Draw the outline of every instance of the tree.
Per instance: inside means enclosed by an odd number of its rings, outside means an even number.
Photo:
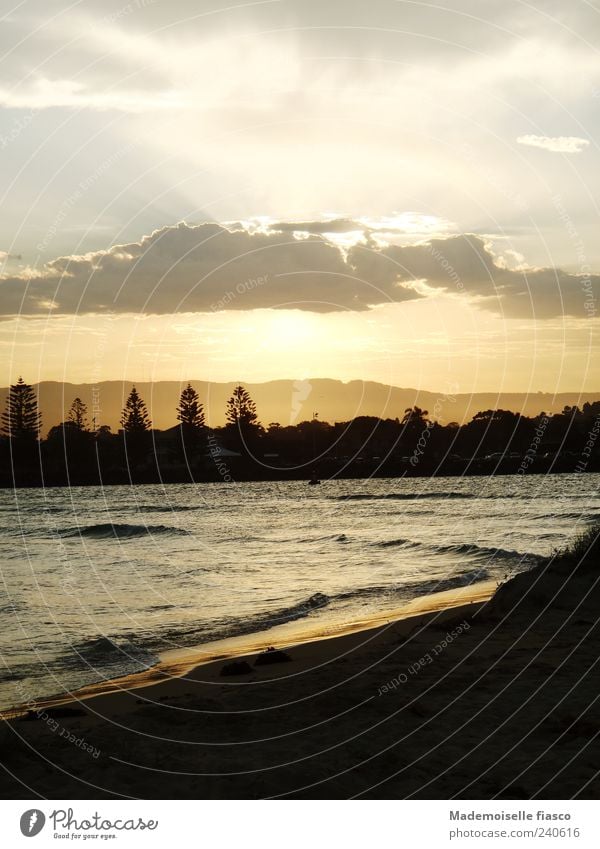
[[[263,429],[258,420],[255,403],[243,386],[237,385],[233,391],[232,395],[227,403],[226,412],[227,430],[233,437],[232,441],[236,447],[242,450],[242,452],[248,453],[255,439]]]
[[[177,409],[177,419],[186,430],[199,432],[205,426],[205,418],[203,405],[200,403],[198,394],[194,388],[188,383],[187,387],[182,391]]]
[[[72,403],[71,407],[68,414],[68,421],[81,432],[85,432],[88,430],[87,413],[87,408],[84,402],[77,396]]]
[[[145,458],[148,446],[148,437],[151,424],[145,403],[137,391],[137,387],[133,386],[122,411],[121,422],[124,434],[124,447],[127,466],[130,470],[140,465]]]
[[[2,432],[12,439],[38,440],[41,424],[41,416],[38,409],[37,399],[32,387],[24,382],[21,376],[16,384],[10,386],[5,410],[2,416]]]
[[[123,429],[127,435],[137,435],[146,433],[151,428],[151,422],[149,418],[146,405],[140,396],[135,386],[133,386],[127,400],[121,416],[121,424]]]
[[[407,425],[420,425],[425,426],[428,422],[427,418],[428,414],[428,410],[423,410],[417,406],[406,408],[402,421],[402,424]]]
[[[258,428],[259,426],[255,403],[243,386],[239,385],[233,390],[231,398],[227,401],[226,418],[228,425],[236,426],[241,432],[254,428]]]

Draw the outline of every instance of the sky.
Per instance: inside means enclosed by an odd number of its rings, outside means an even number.
[[[247,380],[323,377],[369,380],[436,391],[599,391],[597,306],[600,289],[599,221],[600,11],[588,2],[461,0],[446,5],[395,0],[267,0],[229,5],[213,0],[84,0],[80,2],[11,0],[0,13],[0,342],[7,380],[94,382],[108,379]]]

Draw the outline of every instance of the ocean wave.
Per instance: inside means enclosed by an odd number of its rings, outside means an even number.
[[[330,496],[331,500],[340,501],[386,500],[399,500],[403,501],[408,500],[439,499],[471,499],[476,497],[474,494],[450,491],[444,492],[406,493],[374,494],[352,494],[340,496]]]
[[[205,627],[180,629],[176,628],[162,631],[158,634],[145,634],[142,640],[157,651],[186,645],[196,645],[232,637],[242,636],[267,630],[273,627],[303,618],[320,609],[327,607],[331,602],[331,598],[323,593],[317,592],[307,598],[290,606],[253,615],[245,619],[224,620],[206,623]],[[140,640],[139,634],[134,638]]]
[[[86,682],[114,678],[151,668],[159,661],[158,653],[164,649],[184,646],[203,645],[225,638],[263,632],[271,628],[316,614],[331,606],[348,604],[373,599],[376,605],[382,598],[392,599],[398,605],[417,597],[457,588],[489,579],[489,573],[484,569],[474,569],[447,578],[408,582],[392,585],[372,585],[329,595],[319,591],[296,603],[279,609],[268,611],[243,619],[206,623],[201,627],[177,627],[159,631],[149,630],[112,637],[101,635],[76,642],[46,664],[46,669],[80,676],[84,673]],[[34,666],[29,673],[24,667],[13,671],[15,679],[24,677],[26,673],[38,678],[39,670]]]
[[[120,539],[128,539],[137,537],[163,535],[171,536],[176,535],[190,535],[190,532],[184,529],[162,525],[143,525],[102,523],[87,526],[65,529],[58,532],[60,536],[67,538],[80,537],[105,540],[113,538]]]
[[[531,517],[532,520],[562,519],[579,520],[589,522],[597,521],[600,517],[600,513],[570,512],[566,513],[554,512],[553,513],[541,514]]]
[[[241,635],[258,631],[265,630],[274,626],[306,617],[316,610],[324,608],[330,604],[331,598],[323,593],[317,592],[309,597],[291,606],[253,616],[243,622],[231,623],[227,636]]]
[[[67,666],[80,665],[82,661],[91,667],[118,667],[119,673],[130,672],[151,667],[159,660],[156,656],[146,645],[135,643],[125,639],[110,638],[104,635],[85,640],[72,644],[69,651],[57,659]],[[111,670],[112,675],[116,670]]]
[[[488,580],[492,577],[487,570],[480,568],[481,569],[468,570],[457,575],[446,578],[420,581],[407,585],[407,588],[412,592],[414,597],[455,589]]]
[[[372,547],[383,548],[397,547],[408,548],[415,548],[422,547],[423,543],[418,542],[403,538],[399,538],[395,539],[387,540],[371,543]]]
[[[420,581],[406,582],[395,585],[377,585],[357,588],[334,595],[330,597],[330,603],[362,598],[388,596],[392,595],[397,597],[398,601],[405,601],[422,596],[457,588],[482,581],[488,580],[491,576],[488,571],[482,568],[463,571],[447,578],[432,578]]]
[[[345,533],[334,533],[325,535],[313,537],[309,537],[297,539],[294,538],[286,540],[281,540],[278,542],[285,542],[301,544],[323,542],[331,541],[344,543],[350,541]]]
[[[438,545],[415,541],[404,538],[399,538],[371,543],[372,547],[383,548],[396,547],[409,549],[425,549],[434,553],[449,554],[460,554],[473,557],[480,557],[516,560],[529,563],[540,562],[544,560],[543,556],[530,553],[525,553],[514,550],[482,546],[472,543],[460,543],[445,545]]]
[[[543,556],[534,554],[529,552],[525,553],[510,549],[506,549],[482,546],[470,543],[455,544],[439,546],[430,546],[433,550],[443,553],[453,553],[476,557],[497,558],[503,560],[517,560],[529,563],[540,562],[545,559]]]
[[[189,512],[196,512],[201,508],[200,506],[186,505],[138,505],[132,508],[132,512],[147,513],[166,513]]]
[[[292,621],[306,616],[318,609],[322,609],[330,604],[331,598],[327,595],[321,592],[317,592],[309,597],[289,607],[284,608],[277,611],[264,614],[260,614],[248,622],[254,631],[257,624],[261,624],[269,627],[286,622]]]
[[[0,615],[16,614],[22,611],[25,607],[24,603],[16,601],[12,602],[9,602],[5,604],[0,600]]]
[[[480,568],[465,571],[447,578],[433,578],[421,581],[408,582],[392,585],[371,585],[329,595],[319,592],[291,606],[255,615],[243,620],[207,623],[204,628],[184,629],[176,628],[146,637],[157,651],[186,645],[199,645],[227,638],[262,632],[274,627],[304,618],[336,605],[372,599],[377,600],[393,597],[394,603],[398,605],[418,597],[461,587],[490,579],[491,575],[486,569]],[[135,639],[140,639],[139,633]]]

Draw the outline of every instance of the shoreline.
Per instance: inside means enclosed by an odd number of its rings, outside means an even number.
[[[53,699],[53,704],[0,724],[3,770],[0,774],[0,798],[21,798],[23,786],[45,798],[173,799],[350,799],[517,799],[596,798],[600,795],[597,672],[600,640],[597,540],[593,554],[586,538],[572,552],[520,574],[499,586],[478,584],[413,600],[401,609],[345,625],[346,633],[277,632],[273,630],[258,635],[170,654],[159,671],[149,669],[153,679],[130,676]],[[267,644],[285,648],[257,662]]]
[[[307,476],[273,475],[251,475],[237,473],[234,481],[224,481],[220,476],[193,476],[173,475],[163,472],[160,476],[146,477],[140,474],[132,478],[126,475],[114,479],[107,475],[100,479],[79,478],[69,481],[65,478],[37,477],[22,479],[0,479],[0,491],[7,491],[37,489],[69,489],[73,487],[102,488],[133,486],[226,485],[252,483],[307,483]],[[352,473],[338,473],[339,470],[328,471],[321,476],[321,483],[341,481],[400,480],[473,478],[484,477],[519,477],[520,458],[505,466],[498,466],[497,460],[487,461],[467,457],[454,467],[445,466],[441,470],[437,464],[424,465],[420,468],[406,465],[388,470],[373,468]],[[584,470],[577,470],[572,464],[571,456],[537,462],[531,467],[528,476],[600,474],[600,461],[593,457]]]
[[[405,634],[418,627],[429,627],[434,620],[438,622],[454,620],[458,617],[475,615],[493,596],[497,588],[497,581],[490,580],[415,598],[396,608],[359,620],[308,629],[301,626],[299,620],[275,626],[266,630],[206,643],[193,647],[168,650],[160,654],[157,663],[144,670],[82,686],[76,690],[41,698],[0,710],[0,720],[8,721],[58,708],[76,705],[85,709],[89,700],[122,698],[133,692],[150,691],[159,699],[178,687],[178,682],[210,680],[220,678],[221,666],[229,661],[253,659],[270,647],[283,650],[294,648],[294,653],[310,656],[319,654],[327,657],[326,663],[332,662],[361,643],[363,634],[365,644],[393,629]]]

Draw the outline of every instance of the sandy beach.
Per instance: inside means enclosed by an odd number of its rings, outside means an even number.
[[[537,568],[504,584],[497,593],[490,583],[415,600],[390,621],[354,623],[345,632],[295,641],[292,634],[270,632],[211,645],[200,657],[197,651],[174,653],[146,674],[113,681],[35,706],[24,716],[5,721],[2,730],[3,772],[0,789],[4,799],[33,793],[44,797],[238,798],[292,797],[453,798],[597,797],[600,787],[597,774],[600,707],[597,702],[597,662],[600,655],[596,619],[598,595],[593,572],[556,564]],[[263,652],[270,645],[285,650],[282,654]]]
[[[344,658],[373,641],[383,639],[391,628],[397,636],[423,627],[434,619],[439,624],[447,617],[454,619],[463,611],[470,616],[494,594],[496,584],[490,581],[417,598],[394,610],[352,622],[310,629],[297,622],[286,623],[261,632],[212,642],[203,646],[167,651],[162,656],[160,662],[146,670],[120,678],[104,680],[69,693],[62,693],[50,698],[33,701],[0,712],[0,719],[20,718],[27,713],[36,714],[44,710],[75,704],[99,714],[108,703],[111,710],[126,711],[130,704],[130,694],[156,701],[164,696],[170,696],[188,681],[205,682],[221,679],[224,663],[232,660],[253,661],[255,656],[273,647],[283,650],[294,648],[294,671],[310,669]],[[270,664],[270,674],[277,675],[278,664]],[[96,700],[93,706],[86,705],[90,699]]]

